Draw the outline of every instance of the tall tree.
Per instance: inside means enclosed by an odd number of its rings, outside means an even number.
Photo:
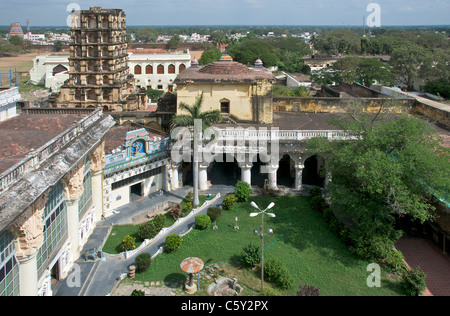
[[[199,161],[198,154],[198,145],[202,138],[201,133],[211,125],[222,121],[222,117],[219,110],[208,111],[202,112],[201,108],[203,101],[203,92],[196,100],[194,104],[190,106],[182,102],[179,105],[179,109],[187,112],[187,114],[178,114],[172,117],[171,122],[172,128],[179,127],[194,127],[194,139],[193,162],[194,197],[193,203],[194,207],[199,205],[199,196],[198,189],[199,191],[198,178],[198,165]],[[200,120],[200,127],[196,124],[196,120]]]
[[[421,47],[414,44],[403,46],[397,48],[393,51],[391,55],[390,64],[397,75],[399,80],[406,85],[408,89],[411,89],[414,83],[414,80],[418,78],[422,69],[426,69],[430,67],[426,64],[431,60],[429,56],[430,52],[424,48]]]
[[[354,140],[330,141],[319,138],[308,141],[307,147],[311,154],[319,154],[324,157],[327,163],[327,170],[332,176],[332,182],[328,185],[333,209],[341,215],[346,217],[352,230],[351,238],[359,254],[369,256],[375,254],[384,256],[401,234],[394,227],[396,217],[407,215],[422,222],[433,219],[433,207],[429,196],[442,197],[450,191],[450,150],[442,146],[441,139],[435,129],[422,120],[404,115],[393,117],[384,116],[381,110],[375,115],[365,114],[358,105],[349,111],[349,118],[336,120],[332,123],[358,137]]]

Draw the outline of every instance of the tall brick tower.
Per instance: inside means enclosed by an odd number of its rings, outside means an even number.
[[[134,85],[134,77],[129,73],[126,34],[126,22],[125,13],[119,9],[103,9],[99,7],[93,7],[88,10],[83,10],[73,14],[71,33],[70,56],[69,60],[70,68],[69,78],[62,87],[60,94],[53,94],[49,100],[50,106],[67,108],[80,107],[102,107],[107,111],[121,112],[126,111],[144,110],[147,102],[147,95],[145,90],[136,89]]]

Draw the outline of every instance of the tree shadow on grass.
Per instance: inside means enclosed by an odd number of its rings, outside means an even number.
[[[168,287],[175,287],[178,285],[176,284],[181,284],[185,283],[187,279],[187,275],[179,273],[174,273],[167,275],[164,279],[164,284]]]

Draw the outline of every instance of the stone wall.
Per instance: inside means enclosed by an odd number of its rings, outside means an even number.
[[[345,113],[347,107],[353,104],[358,104],[364,107],[367,112],[377,112],[380,104],[387,106],[393,106],[395,112],[399,112],[402,110],[410,111],[411,108],[415,106],[416,100],[412,99],[396,99],[364,98],[352,99],[348,98],[318,97],[273,97],[273,107],[274,111],[302,112],[315,113]]]

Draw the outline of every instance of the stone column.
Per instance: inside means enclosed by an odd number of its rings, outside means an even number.
[[[203,164],[199,164],[199,190],[202,191],[203,191],[208,189],[208,185],[207,170],[208,166]]]
[[[300,190],[302,189],[302,175],[304,167],[304,165],[302,164],[295,164],[295,189]]]
[[[100,145],[94,150],[89,154],[91,172],[92,180],[92,202],[95,209],[95,217],[96,221],[101,220],[104,214],[103,207],[103,169],[105,165],[104,141],[102,141]]]
[[[175,190],[179,188],[179,174],[178,170],[179,166],[175,164],[174,164],[170,167],[172,167],[172,181],[171,179],[172,190]]]
[[[37,258],[36,258],[39,248],[43,245],[44,237],[43,231],[45,224],[43,220],[45,205],[48,199],[48,191],[36,199],[35,203],[25,210],[17,219],[10,228],[11,233],[12,232],[15,239],[15,245],[16,251],[15,255],[19,263],[20,289],[20,296],[38,296],[38,275]]]
[[[72,244],[72,254],[73,260],[78,259],[80,251],[80,231],[79,233],[80,228],[79,213],[78,208],[79,200],[83,192],[84,164],[85,166],[84,160],[83,160],[68,173],[66,175],[62,180],[64,187],[66,202],[67,206],[68,228],[69,239],[71,240]]]
[[[268,185],[267,189],[272,190],[276,190],[277,188],[277,171],[279,166],[277,165],[269,165],[271,166],[267,166],[268,174]]]
[[[38,296],[38,277],[37,260],[36,255],[37,257],[37,251],[32,254],[27,256],[16,256],[19,263],[19,273],[21,282],[20,283],[20,296]]]
[[[103,211],[103,172],[104,171],[100,170],[99,171],[95,171],[91,173],[92,177],[92,203],[95,208],[95,220],[99,222],[102,218],[104,212]]]
[[[240,163],[239,165],[241,169],[241,180],[248,183],[251,187],[251,169],[253,165],[252,163]]]

